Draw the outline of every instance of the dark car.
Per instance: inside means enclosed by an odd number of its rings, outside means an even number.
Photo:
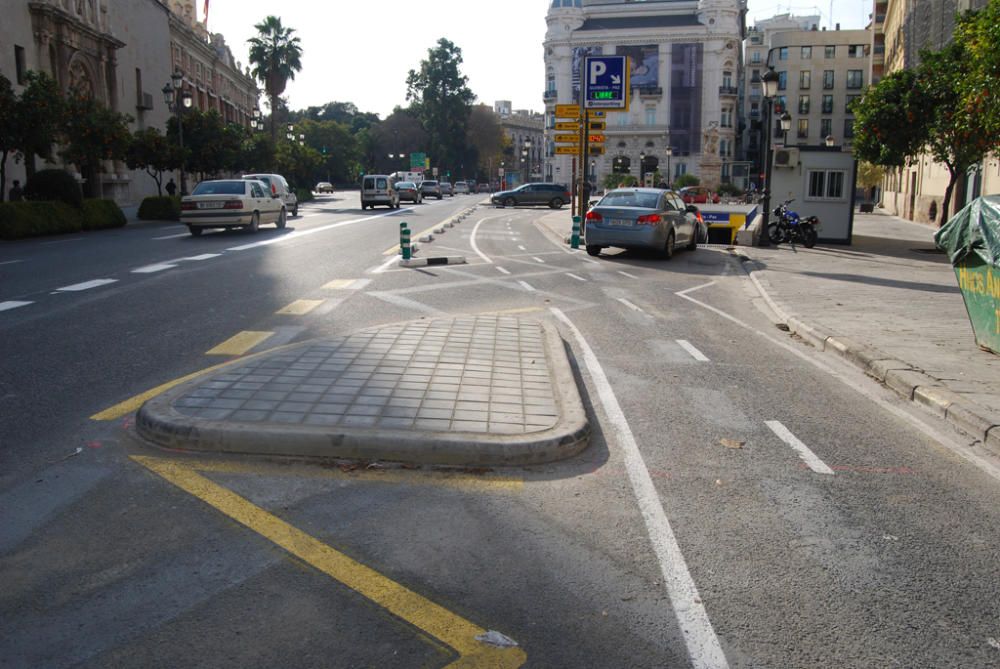
[[[395,184],[395,188],[398,192],[400,201],[407,200],[419,205],[422,201],[422,196],[420,191],[415,183],[408,181],[400,181]]]
[[[563,184],[539,182],[525,184],[512,190],[502,191],[495,193],[491,196],[491,202],[502,207],[525,205],[546,205],[554,209],[558,209],[571,201],[571,194],[568,188]]]
[[[672,257],[676,245],[682,245],[693,251],[704,234],[704,225],[697,207],[684,204],[679,194],[668,190],[649,188],[618,188],[609,192],[586,213],[584,232],[585,244],[588,255],[597,256],[605,246],[658,250],[666,259]]]

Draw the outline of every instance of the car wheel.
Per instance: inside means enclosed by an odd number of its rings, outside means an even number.
[[[298,203],[296,203],[293,208],[292,213],[293,218],[298,216]]]
[[[287,219],[287,213],[284,207],[280,210],[276,225],[277,229],[283,229],[286,227]]]
[[[599,256],[603,247],[596,245],[586,245],[586,252],[591,256]]]
[[[698,231],[696,225],[695,228],[692,232],[691,238],[689,242],[685,248],[689,251],[693,251],[697,249],[698,239]]]
[[[517,204],[516,203],[515,199],[512,197],[506,197],[502,202],[502,206],[507,207],[513,207]]]
[[[664,259],[668,260],[672,258],[674,254],[675,242],[675,233],[671,230],[668,234],[667,239],[664,245],[662,253]]]
[[[553,209],[560,209],[564,204],[561,198],[557,198],[552,199],[549,203],[549,207]]]
[[[189,223],[188,227],[189,231],[192,236],[197,237],[201,236],[203,232],[203,228],[199,226],[191,225]]]
[[[260,221],[259,212],[254,212],[251,218],[251,222],[247,227],[250,232],[256,233],[259,229],[259,225]]]

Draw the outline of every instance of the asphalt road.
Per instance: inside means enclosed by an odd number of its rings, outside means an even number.
[[[118,231],[0,244],[0,331],[6,350],[0,375],[0,667],[403,667],[484,666],[567,667],[979,667],[1000,666],[1000,477],[964,457],[955,436],[848,368],[775,328],[733,255],[718,246],[678,252],[672,260],[613,251],[597,259],[570,250],[540,222],[549,210],[480,208],[419,253],[467,256],[468,264],[400,270],[390,255],[402,220],[418,233],[481,200],[463,195],[398,210],[361,211],[355,194],[337,194],[303,208],[286,229],[187,236],[177,224],[137,224]],[[210,351],[241,333],[261,333],[245,353],[380,324],[437,316],[499,312],[549,321],[561,330],[593,428],[591,444],[580,456],[559,463],[487,471],[282,461],[167,453],[135,441],[129,416],[95,421],[101,410],[234,356]],[[454,639],[472,628],[498,631],[519,645],[497,660],[467,657]],[[405,610],[392,608],[401,587],[420,601]]]

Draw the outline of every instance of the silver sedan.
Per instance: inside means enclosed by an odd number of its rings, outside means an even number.
[[[692,205],[685,205],[680,196],[673,191],[653,188],[619,188],[606,193],[598,203],[588,211],[585,218],[584,236],[587,253],[596,257],[605,246],[657,250],[667,259],[672,257],[676,246],[681,245],[690,250],[696,249],[701,225],[698,209]]]

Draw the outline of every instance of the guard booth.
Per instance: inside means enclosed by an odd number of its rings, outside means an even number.
[[[817,216],[820,222],[818,241],[822,243],[851,244],[855,203],[856,163],[851,153],[842,151],[841,147],[813,146],[779,147],[774,150],[770,184],[770,206],[772,210],[787,199],[794,199],[788,207],[802,217]]]

